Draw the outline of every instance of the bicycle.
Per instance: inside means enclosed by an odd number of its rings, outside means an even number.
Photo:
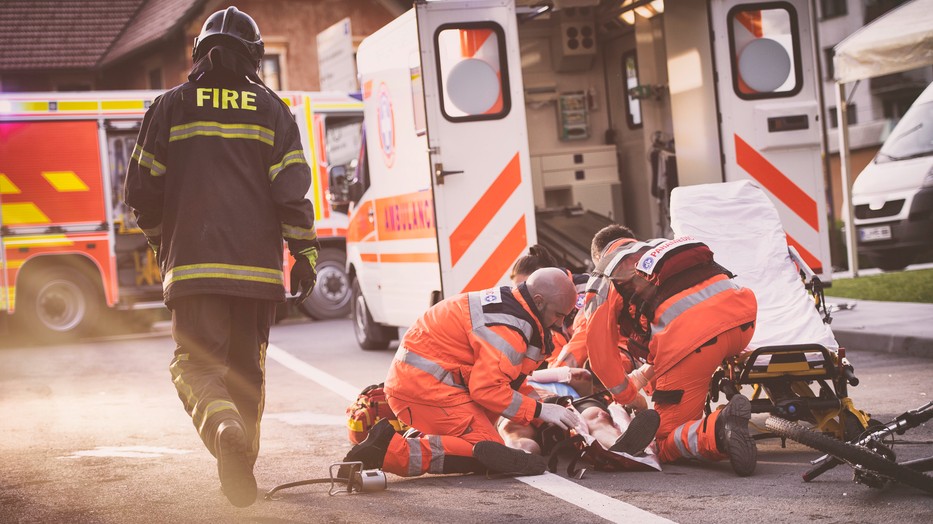
[[[880,488],[891,482],[903,483],[933,496],[933,477],[923,472],[933,471],[933,456],[897,463],[893,435],[903,435],[907,430],[917,427],[933,418],[933,401],[916,409],[906,411],[887,424],[872,425],[858,437],[848,442],[839,440],[782,418],[771,416],[765,422],[767,428],[782,437],[790,439],[827,454],[811,462],[814,467],[803,474],[803,481],[808,482],[840,464],[847,463],[854,469],[854,481],[875,488]]]

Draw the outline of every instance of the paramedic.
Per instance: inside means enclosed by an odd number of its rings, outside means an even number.
[[[725,408],[703,418],[703,406],[713,372],[723,359],[739,354],[751,341],[757,310],[756,299],[751,290],[739,287],[731,281],[732,274],[714,262],[712,252],[703,244],[689,237],[636,241],[630,230],[619,226],[607,226],[593,238],[592,251],[600,254],[584,307],[585,329],[576,332],[574,337],[582,337],[594,372],[621,405],[628,404],[649,381],[653,389],[652,401],[662,420],[657,435],[660,461],[669,463],[682,458],[721,460],[728,457],[735,473],[741,476],[751,475],[756,467],[757,449],[747,427],[751,412],[749,400],[741,395],[734,396]],[[627,373],[628,366],[618,348],[622,337],[629,351],[647,361],[646,365]]]
[[[222,491],[232,504],[243,508],[256,501],[256,486],[253,469],[259,451],[261,417],[264,403],[264,361],[276,303],[284,301],[283,237],[296,261],[291,270],[291,291],[306,297],[314,287],[318,248],[311,203],[305,197],[311,181],[296,125],[287,107],[256,75],[264,50],[258,27],[249,15],[231,7],[208,16],[193,48],[194,65],[187,82],[157,97],[146,113],[127,174],[124,195],[159,260],[166,306],[171,310],[176,351],[169,369],[179,396],[205,446],[216,458]]]
[[[464,473],[488,470],[508,474],[531,475],[544,473],[547,466],[545,458],[505,446],[495,427],[498,416],[525,423],[537,419],[566,429],[580,422],[575,412],[557,404],[542,404],[519,391],[527,391],[524,378],[539,366],[551,348],[550,327],[563,321],[565,316],[575,311],[576,291],[568,275],[558,268],[543,268],[532,273],[526,282],[513,289],[507,286],[462,294],[444,300],[433,306],[406,332],[390,368],[385,384],[388,403],[400,421],[422,432],[422,436],[405,438],[395,432],[386,419],[376,424],[365,441],[351,449],[344,461],[362,461],[364,469],[380,468],[400,476],[415,476],[427,473]]]

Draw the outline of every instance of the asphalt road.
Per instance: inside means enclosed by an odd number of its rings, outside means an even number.
[[[581,480],[568,480],[561,474],[520,479],[477,476],[428,476],[406,479],[390,475],[386,492],[328,496],[326,484],[283,490],[278,500],[261,500],[247,509],[233,508],[221,494],[214,460],[202,445],[176,395],[167,370],[173,348],[167,325],[157,326],[153,333],[84,341],[67,345],[27,345],[7,337],[0,342],[0,522],[82,523],[217,522],[279,523],[306,522],[598,522],[604,519],[620,522],[650,522],[656,518],[680,522],[933,522],[933,498],[899,485],[877,490],[853,483],[851,469],[841,466],[806,485],[799,477],[818,454],[790,441],[783,450],[778,439],[759,441],[759,467],[752,478],[736,478],[727,463],[665,465],[662,473],[589,473]],[[281,483],[326,476],[329,464],[341,459],[350,447],[344,425],[344,410],[359,388],[382,380],[394,351],[368,352],[357,349],[348,320],[319,322],[291,319],[273,328],[267,368],[267,399],[257,480],[263,492]],[[856,405],[882,421],[933,398],[933,360],[899,356],[849,353],[862,384],[850,391]],[[933,454],[933,422],[908,433],[897,449],[903,459]]]

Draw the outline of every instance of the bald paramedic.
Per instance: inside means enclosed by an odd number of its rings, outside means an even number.
[[[458,295],[444,300],[429,309],[404,335],[384,385],[388,403],[400,421],[418,430],[421,434],[404,438],[384,420],[374,426],[366,440],[352,449],[344,461],[362,461],[365,469],[378,468],[400,476],[415,476],[427,473],[464,473],[490,471],[518,475],[542,474],[546,469],[546,458],[505,446],[495,426],[499,416],[525,424],[537,419],[567,429],[580,421],[577,413],[555,404],[542,404],[522,392],[526,378],[552,351],[550,328],[575,311],[576,289],[567,274],[556,268],[544,268],[533,272],[526,282],[514,288],[506,286]]]

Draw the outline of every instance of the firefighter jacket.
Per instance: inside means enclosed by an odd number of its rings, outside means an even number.
[[[277,301],[284,301],[283,237],[294,257],[306,256],[314,268],[318,249],[311,202],[305,198],[311,183],[311,174],[303,154],[298,128],[285,104],[268,89],[221,67],[211,68],[210,59],[231,58],[223,48],[214,48],[195,68],[187,82],[157,97],[146,113],[126,177],[125,202],[134,209],[138,224],[157,253],[163,280],[164,297],[169,307],[175,298],[197,294],[218,294]]]
[[[385,388],[387,395],[413,403],[446,406],[475,402],[494,415],[499,415],[524,424],[540,415],[540,404],[518,390],[531,391],[525,384],[526,376],[536,369],[552,350],[550,330],[542,329],[538,313],[525,284],[516,288],[504,287],[462,294],[443,300],[428,310],[405,334],[388,373]]]
[[[641,356],[654,366],[655,377],[662,375],[689,354],[718,335],[730,329],[755,321],[758,307],[753,292],[734,283],[731,274],[713,261],[712,252],[703,244],[689,237],[683,237],[672,240],[660,239],[638,242],[631,239],[622,239],[609,245],[591,279],[584,311],[586,326],[581,334],[594,372],[619,403],[626,404],[636,396],[638,390],[628,380],[619,346],[623,341],[630,352],[637,354],[640,347],[646,352]]]

